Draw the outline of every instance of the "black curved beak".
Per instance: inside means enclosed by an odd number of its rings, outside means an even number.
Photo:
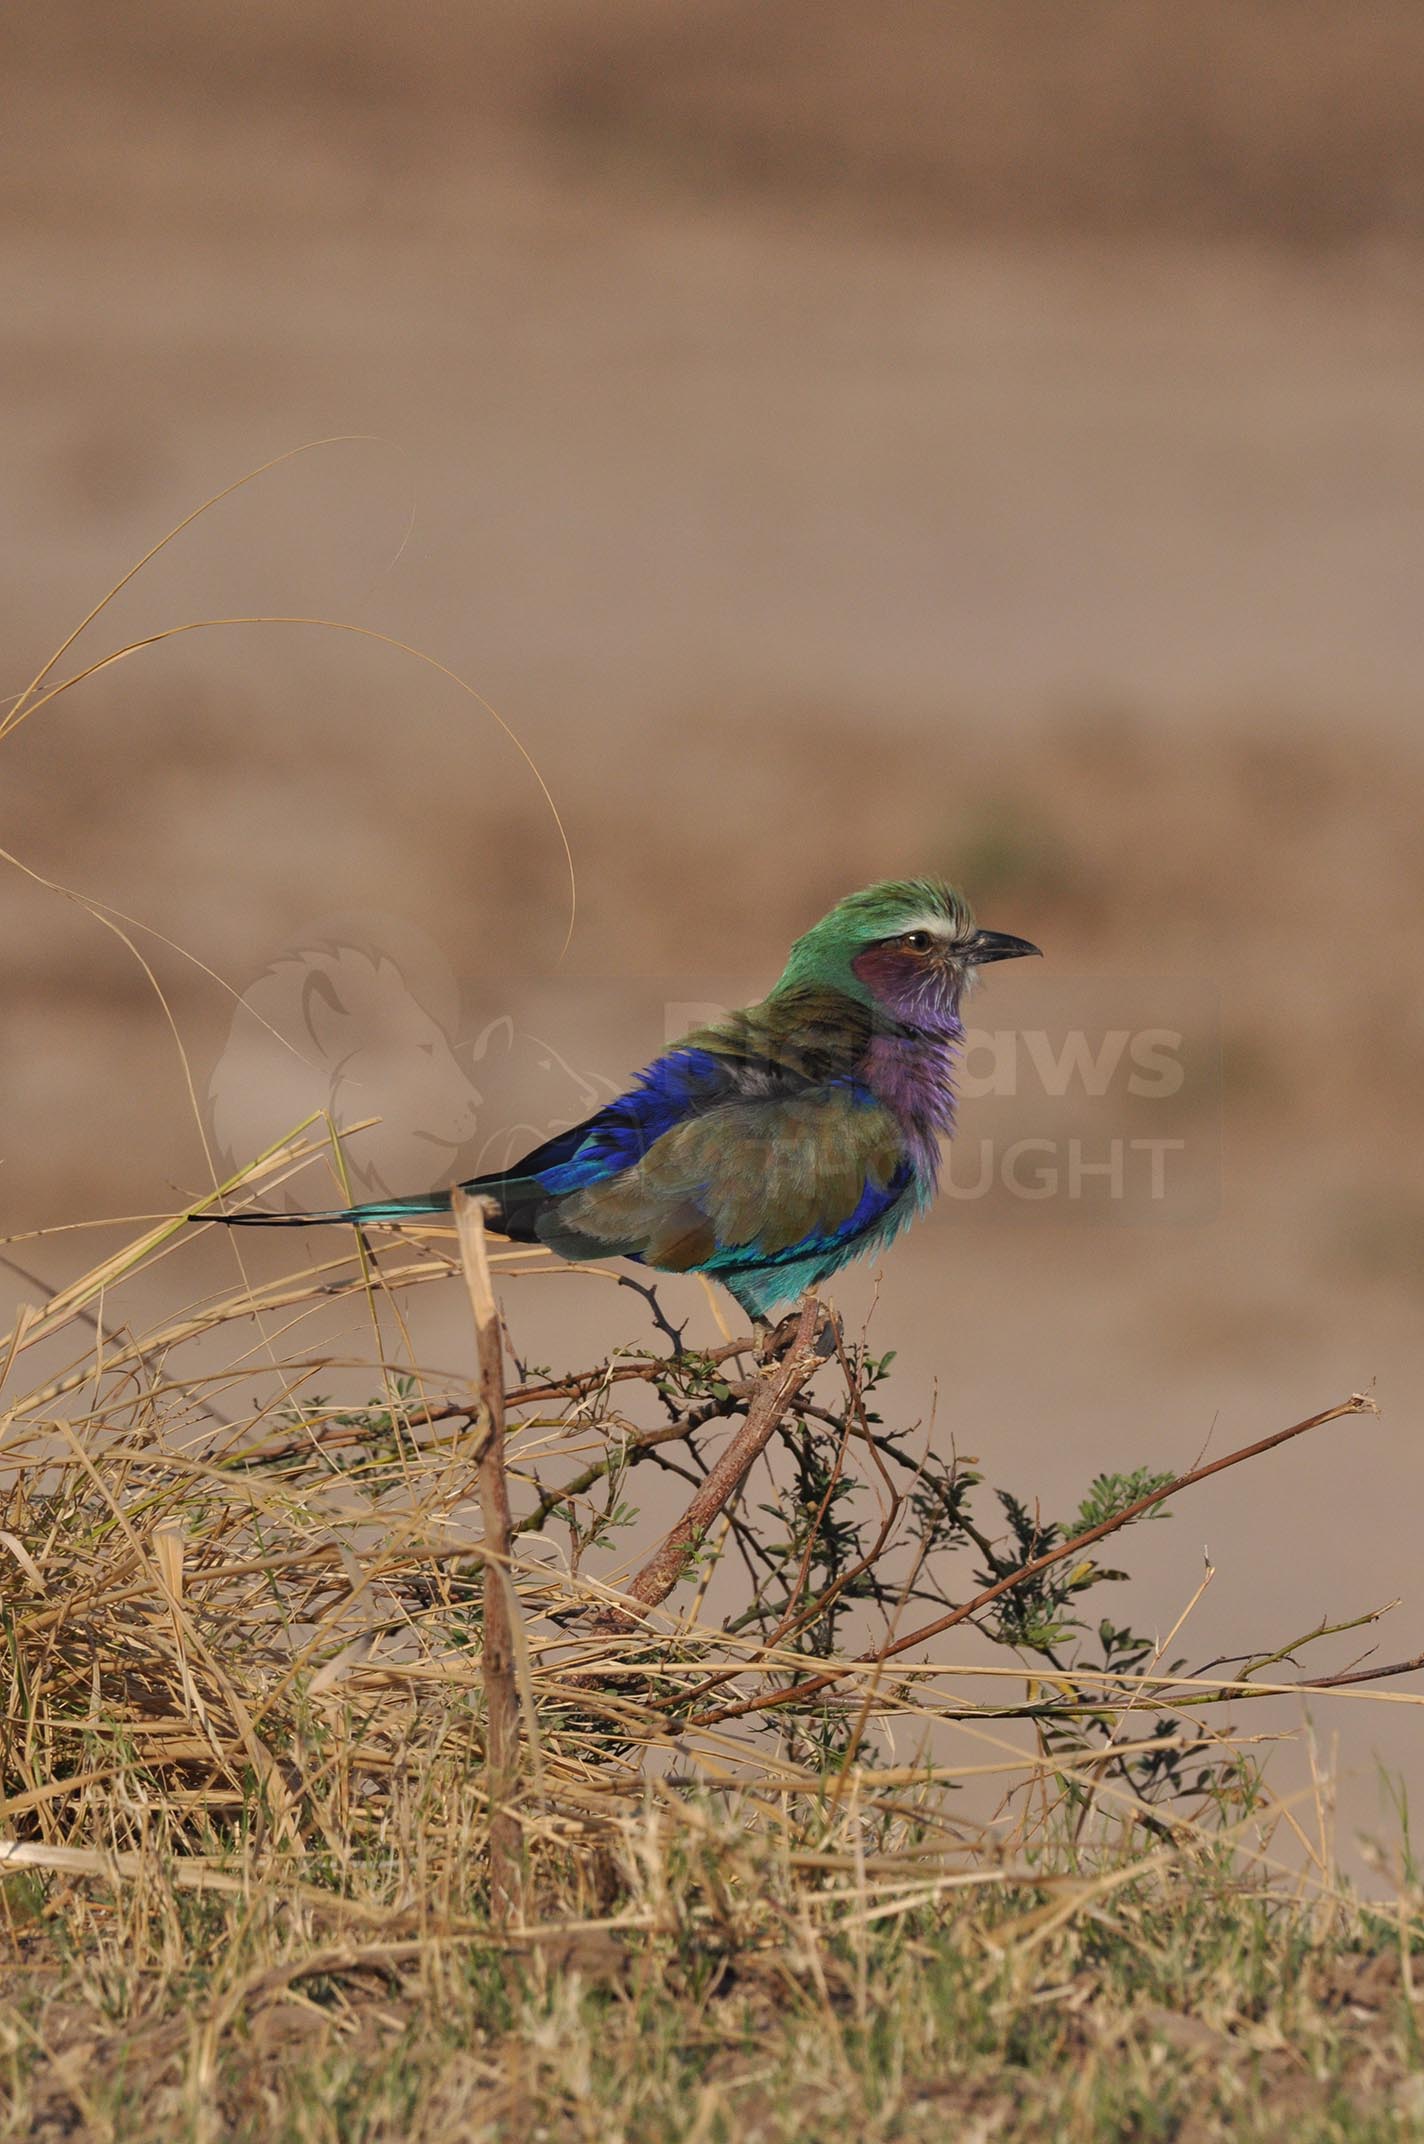
[[[963,956],[970,964],[980,965],[995,961],[1028,956],[1042,957],[1040,948],[1025,939],[996,931],[981,929],[967,947]]]

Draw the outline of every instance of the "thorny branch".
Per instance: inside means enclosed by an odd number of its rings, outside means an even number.
[[[1116,1513],[1025,1562],[945,1614],[850,1662],[830,1667],[813,1678],[693,1717],[692,1725],[705,1726],[792,1704],[799,1704],[867,1666],[878,1666],[973,1618],[1011,1590],[1021,1586],[1137,1519],[1148,1514],[1187,1488],[1221,1472],[1258,1457],[1292,1439],[1342,1417],[1378,1411],[1373,1401],[1358,1393],[1342,1403],[1161,1484]]]

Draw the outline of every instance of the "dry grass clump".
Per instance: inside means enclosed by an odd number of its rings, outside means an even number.
[[[107,2138],[832,2137],[852,2121],[867,2137],[1383,2137],[1418,2133],[1414,1878],[1387,1909],[1349,1896],[1329,1854],[1324,1789],[1298,1807],[1266,1789],[1253,1734],[1220,1716],[1271,1689],[1268,1655],[1228,1680],[1195,1675],[1108,1623],[1101,1664],[1088,1661],[1074,1604],[1106,1579],[1083,1545],[1159,1508],[1175,1486],[1150,1475],[1094,1483],[1075,1534],[1003,1496],[1007,1538],[983,1530],[973,1473],[884,1422],[875,1404],[888,1367],[836,1333],[799,1384],[735,1339],[707,1355],[683,1350],[652,1299],[659,1337],[584,1372],[506,1372],[511,1545],[499,1582],[474,1511],[474,1483],[494,1450],[489,1386],[454,1389],[387,1355],[412,1293],[458,1275],[452,1234],[342,1256],[202,1303],[139,1333],[122,1322],[126,1287],[180,1247],[178,1220],[161,1225],[20,1322],[5,1342],[0,1587],[8,1667],[0,1853],[8,1954],[0,2005],[7,2134]],[[662,1608],[627,1586],[652,1543],[618,1551],[637,1469],[673,1468],[703,1488],[708,1437],[752,1418],[773,1375],[789,1390],[755,1493],[694,1534]],[[371,1303],[378,1398],[355,1410],[314,1396],[332,1366],[307,1324],[347,1295]],[[491,1766],[485,1583],[508,1583],[516,1768],[507,1794]],[[969,1622],[999,1649],[931,1655],[926,1634]],[[25,1391],[25,1367],[70,1336],[75,1352]],[[508,1891],[491,1890],[491,1838],[510,1828]],[[489,1267],[507,1289],[532,1260],[496,1249]],[[954,1564],[965,1548],[983,1565],[967,1590]],[[262,1166],[281,1170],[304,1151],[298,1138]]]

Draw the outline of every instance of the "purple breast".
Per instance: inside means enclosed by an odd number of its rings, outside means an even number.
[[[892,1111],[905,1129],[916,1172],[933,1182],[938,1172],[940,1137],[953,1133],[955,1102],[953,1078],[956,1051],[962,1029],[934,1035],[876,1035],[869,1044],[866,1067],[867,1084],[877,1100]]]

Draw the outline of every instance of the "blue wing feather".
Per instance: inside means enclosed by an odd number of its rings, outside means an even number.
[[[547,1143],[519,1163],[519,1178],[534,1178],[551,1197],[560,1196],[618,1176],[641,1159],[656,1140],[686,1120],[745,1092],[742,1060],[723,1058],[705,1050],[671,1051],[644,1070],[634,1088],[587,1121]],[[718,1246],[706,1269],[719,1272],[795,1264],[814,1254],[833,1254],[856,1243],[883,1222],[912,1188],[914,1171],[906,1157],[885,1184],[867,1180],[855,1208],[829,1229],[813,1233],[770,1256],[751,1245]],[[827,1083],[847,1090],[855,1101],[874,1106],[874,1098],[859,1080],[844,1079]],[[764,1082],[765,1068],[758,1066],[754,1073],[759,1086]]]
[[[657,1139],[690,1117],[701,1114],[740,1091],[736,1060],[721,1058],[703,1049],[668,1052],[640,1074],[634,1087],[595,1116],[553,1139],[519,1162],[517,1176],[535,1179],[554,1197],[612,1178],[638,1162]]]
[[[518,1177],[536,1182],[551,1201],[559,1202],[591,1186],[610,1182],[638,1165],[658,1140],[687,1121],[732,1100],[763,1101],[795,1091],[840,1092],[851,1106],[879,1106],[869,1088],[851,1073],[811,1082],[782,1066],[692,1049],[672,1051],[647,1068],[630,1091],[587,1122],[547,1143],[519,1164]],[[912,1160],[905,1154],[887,1178],[866,1177],[854,1206],[829,1224],[771,1252],[752,1241],[718,1242],[698,1268],[717,1276],[748,1301],[775,1302],[842,1264],[874,1239],[889,1240],[923,1203]],[[686,1186],[693,1203],[715,1205],[713,1184]],[[622,1254],[643,1263],[641,1251],[623,1243]],[[552,1235],[548,1220],[537,1232]]]

